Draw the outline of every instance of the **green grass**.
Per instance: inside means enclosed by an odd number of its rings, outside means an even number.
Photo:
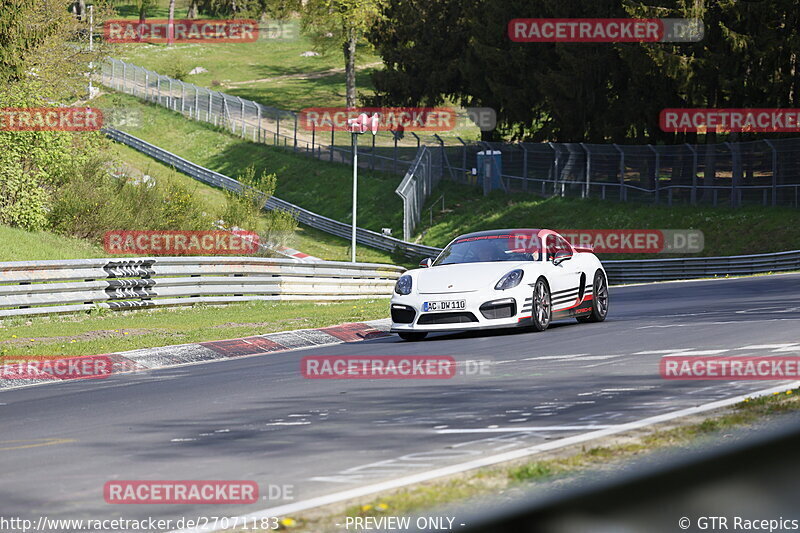
[[[194,194],[200,195],[205,203],[220,213],[225,203],[225,196],[222,191],[197,181],[186,175],[174,171],[164,165],[133,149],[121,144],[115,144],[113,149],[116,156],[129,165],[140,171],[156,177],[167,177],[184,185]],[[294,248],[321,259],[336,261],[349,261],[351,257],[349,242],[344,239],[328,234],[304,225],[300,225],[294,235],[288,238],[287,246]],[[407,262],[399,258],[393,258],[389,253],[363,246],[357,245],[357,259],[362,262],[386,263],[401,264],[408,266]],[[282,178],[278,179],[279,186]]]
[[[0,322],[0,356],[23,355],[46,355],[50,356],[100,354],[144,348],[242,337],[280,331],[322,327],[343,323],[385,318],[388,314],[388,300],[356,300],[352,301],[323,303],[303,302],[249,302],[218,306],[198,305],[188,308],[181,308],[129,311],[101,311],[65,316],[7,318]]]
[[[301,56],[305,52],[314,50],[311,41],[300,33],[299,20],[293,19],[283,23],[286,38],[261,38],[251,43],[180,43],[169,46],[165,44],[136,43],[117,45],[114,56],[142,67],[175,77],[175,73],[182,73],[184,81],[254,100],[265,105],[296,111],[311,106],[341,106],[345,104],[344,73],[335,73],[311,79],[288,79],[260,82],[256,81],[280,76],[309,74],[344,68],[344,60],[340,49],[320,50],[318,56]],[[381,62],[369,46],[358,46],[356,58],[356,68]],[[370,70],[359,70],[356,83],[360,95],[373,94]],[[202,67],[209,72],[187,75],[194,67]],[[229,83],[252,82],[229,87]]]
[[[138,11],[135,1],[127,0],[118,0],[113,3],[113,7],[118,17],[123,18],[131,18],[138,19]],[[146,14],[148,18],[166,18],[168,14],[169,0],[157,0],[154,7],[148,10]],[[175,5],[175,14],[176,18],[185,17],[191,2],[190,0],[176,0]]]
[[[698,229],[704,231],[705,247],[700,256],[709,256],[775,252],[800,249],[800,210],[782,207],[747,207],[735,209],[723,207],[657,206],[641,203],[622,203],[610,200],[566,198],[544,198],[533,195],[493,193],[486,198],[476,189],[443,181],[433,194],[424,212],[422,226],[417,229],[425,233],[420,242],[435,246],[443,246],[456,235],[477,230],[521,227],[558,229]],[[433,226],[429,223],[428,208],[442,193],[445,198],[445,213],[441,209],[441,201],[437,202],[433,211]],[[616,254],[620,258],[635,258],[638,254]]]
[[[0,261],[56,260],[94,258],[106,256],[101,246],[92,244],[84,240],[61,236],[42,231],[38,232],[31,232],[16,228],[0,225]]]
[[[138,125],[129,124],[121,129],[189,160],[232,177],[239,175],[250,165],[254,165],[258,174],[263,171],[276,174],[278,178],[276,196],[315,212],[343,222],[351,221],[352,168],[347,165],[326,162],[284,149],[243,140],[210,125],[185,119],[179,114],[124,95],[107,95],[98,99],[96,106],[103,108],[125,106],[139,114]],[[359,201],[358,225],[378,231],[383,227],[392,228],[394,236],[402,233],[402,200],[394,192],[401,179],[399,175],[359,169]]]
[[[299,111],[306,108],[315,107],[336,107],[345,105],[345,73],[336,73],[324,77],[312,79],[286,78],[267,82],[261,82],[220,89],[227,94],[255,101],[261,104],[287,110]],[[371,91],[371,74],[376,69],[369,68],[357,71],[356,84],[360,95]]]

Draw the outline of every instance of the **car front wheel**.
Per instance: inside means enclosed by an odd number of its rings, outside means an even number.
[[[532,302],[532,322],[533,328],[537,331],[544,331],[549,326],[552,316],[552,307],[550,290],[545,278],[539,278],[534,287]]]
[[[604,321],[607,315],[609,306],[609,294],[607,281],[605,276],[600,269],[594,275],[592,302],[592,311],[588,316],[577,317],[578,321],[583,323],[596,322],[600,322]]]

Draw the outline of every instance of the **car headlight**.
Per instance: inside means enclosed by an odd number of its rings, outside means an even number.
[[[523,277],[524,272],[520,269],[516,269],[511,271],[506,274],[499,280],[495,286],[495,290],[505,290],[513,288],[517,286],[521,281]]]
[[[411,276],[407,275],[402,275],[397,281],[394,290],[395,293],[402,295],[406,295],[410,294],[412,287],[412,280]]]

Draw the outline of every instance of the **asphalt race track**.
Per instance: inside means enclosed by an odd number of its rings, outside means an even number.
[[[546,332],[513,331],[436,335],[419,343],[402,342],[395,336],[363,342],[125,375],[0,392],[0,498],[3,516],[76,518],[236,516],[417,473],[531,445],[765,389],[781,382],[670,381],[659,378],[658,362],[663,355],[800,355],[800,273],[726,280],[658,284],[612,288],[610,316],[603,324],[556,323]],[[300,357],[307,354],[356,355],[450,355],[459,361],[492,359],[491,375],[458,376],[450,380],[308,380],[300,376]],[[241,506],[111,505],[104,502],[103,487],[107,481],[142,479],[254,480],[265,496],[267,485],[292,485],[292,499],[274,499]]]

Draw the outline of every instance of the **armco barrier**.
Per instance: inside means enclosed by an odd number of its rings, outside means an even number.
[[[113,140],[123,143],[188,175],[193,178],[213,186],[234,191],[240,191],[243,185],[236,180],[198,165],[129,134],[115,129],[105,129],[105,133]],[[439,249],[408,242],[365,229],[357,228],[357,243],[411,258],[419,258],[438,254]],[[347,239],[351,238],[351,226],[307,210],[273,196],[267,202],[265,209],[282,209],[293,213],[299,222],[321,231]]]
[[[336,300],[366,298],[389,298],[396,280],[405,269],[398,266],[362,263],[326,262],[304,263],[289,259],[242,257],[161,257],[153,258],[95,259],[48,261],[0,262],[0,317],[76,312],[97,308],[116,309],[137,309],[153,307],[191,305],[198,303],[222,304],[240,301],[263,300]]]
[[[722,257],[703,257],[660,259],[603,261],[610,282],[614,284],[718,277],[730,275],[744,275],[771,272],[782,272],[800,270],[800,250],[793,251],[754,255],[746,255]]]

